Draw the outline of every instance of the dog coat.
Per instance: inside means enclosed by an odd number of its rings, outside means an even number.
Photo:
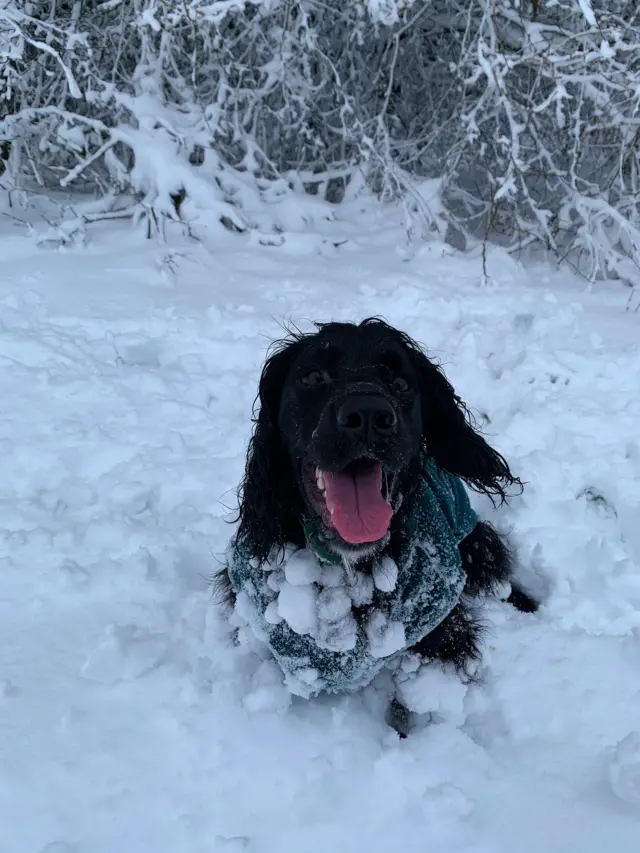
[[[458,546],[478,522],[461,479],[440,470],[430,457],[422,458],[420,484],[411,497],[400,534],[397,562],[384,555],[367,572],[343,564],[340,557],[327,549],[309,524],[305,528],[307,548],[288,546],[271,555],[262,566],[234,536],[227,550],[227,571],[236,595],[236,624],[248,624],[257,638],[267,644],[282,670],[290,692],[306,697],[322,692],[352,691],[367,685],[385,665],[433,631],[458,604],[466,579]]]

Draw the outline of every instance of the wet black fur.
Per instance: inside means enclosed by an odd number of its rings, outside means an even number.
[[[378,339],[393,342],[403,348],[418,386],[422,434],[420,451],[426,450],[441,468],[461,478],[470,488],[503,502],[510,486],[522,487],[520,480],[512,474],[505,459],[489,445],[481,435],[467,407],[457,395],[439,366],[431,361],[410,337],[378,319],[369,319],[360,324],[336,323],[318,325],[318,332],[311,334],[294,334],[277,343],[264,365],[260,379],[254,430],[248,449],[245,473],[239,492],[238,535],[261,563],[275,549],[280,549],[288,542],[301,546],[305,544],[301,520],[305,511],[298,470],[291,456],[283,429],[296,430],[297,424],[280,425],[281,402],[296,363],[326,335],[348,350],[357,336],[370,335],[373,347]],[[504,540],[489,523],[480,522],[460,546],[463,566],[467,574],[467,583],[461,601],[447,619],[416,646],[416,650],[431,660],[453,665],[463,677],[469,677],[480,656],[484,629],[479,613],[479,597],[493,593],[512,577],[513,557]],[[525,612],[535,611],[538,605],[527,593],[512,584],[512,592],[508,600],[518,609]],[[219,598],[231,606],[235,595],[224,570],[215,580]],[[405,491],[415,485],[416,465],[408,463],[403,487]],[[387,552],[394,553],[394,528],[398,529],[399,520],[393,519]]]

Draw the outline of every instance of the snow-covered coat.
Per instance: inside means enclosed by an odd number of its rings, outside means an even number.
[[[368,572],[346,567],[318,541],[311,528],[307,528],[307,548],[287,547],[261,565],[233,537],[227,551],[227,571],[237,596],[236,613],[269,647],[284,673],[290,692],[307,697],[320,692],[352,691],[368,684],[386,664],[434,630],[456,606],[466,581],[458,546],[478,521],[461,479],[440,470],[431,458],[423,457],[420,485],[412,494],[401,533],[397,564],[388,556],[381,557]]]

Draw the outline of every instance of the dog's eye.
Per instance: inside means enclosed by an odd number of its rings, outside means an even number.
[[[300,384],[306,387],[316,387],[325,383],[325,375],[319,370],[313,369],[300,377]]]
[[[402,377],[398,375],[393,381],[391,386],[393,391],[400,393],[405,392],[409,390],[409,385],[407,381]]]

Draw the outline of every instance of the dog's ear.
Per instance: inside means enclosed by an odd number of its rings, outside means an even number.
[[[291,366],[303,345],[304,338],[300,337],[276,343],[276,350],[267,359],[262,370],[256,402],[260,409],[254,419],[254,431],[249,444],[245,472],[239,495],[239,520],[238,537],[248,549],[253,557],[263,563],[274,548],[283,548],[285,541],[296,541],[295,530],[299,527],[302,505],[291,460],[283,442],[278,423],[281,398],[285,382]]]
[[[478,431],[474,419],[466,405],[459,397],[439,366],[429,360],[415,342],[409,341],[414,367],[420,378],[420,389],[422,397],[423,438],[428,454],[435,460],[439,467],[461,478],[472,488],[493,498],[498,497],[502,503],[507,497],[506,491],[509,486],[517,485],[522,489],[522,482],[512,474],[504,457],[492,448]]]

